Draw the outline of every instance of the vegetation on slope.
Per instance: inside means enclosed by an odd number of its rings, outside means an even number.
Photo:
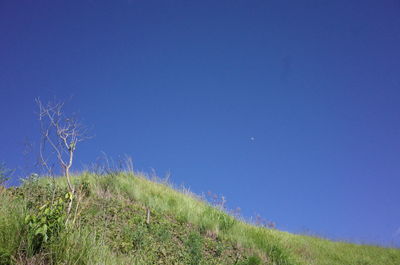
[[[165,184],[151,181],[140,175],[120,172],[115,174],[99,175],[86,173],[74,178],[76,189],[71,213],[68,217],[65,210],[73,195],[68,192],[65,178],[30,178],[19,188],[1,189],[0,194],[0,264],[243,264],[280,264],[284,265],[299,264],[330,264],[391,265],[400,264],[400,250],[335,242],[307,236],[295,235],[271,229],[253,226],[231,216],[220,209],[209,204],[187,191],[178,191]]]

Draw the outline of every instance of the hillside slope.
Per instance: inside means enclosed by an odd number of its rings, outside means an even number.
[[[295,235],[276,230],[253,226],[233,217],[186,191],[178,191],[165,184],[149,180],[140,175],[129,173],[119,173],[104,175],[85,173],[73,178],[78,191],[74,196],[71,214],[67,219],[66,208],[70,199],[64,178],[51,178],[29,179],[20,188],[0,189],[0,264],[238,264],[333,265],[337,264],[360,265],[400,265],[400,250],[330,241],[308,236]]]

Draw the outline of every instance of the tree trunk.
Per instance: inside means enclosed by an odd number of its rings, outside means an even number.
[[[67,213],[68,217],[69,217],[72,207],[72,205],[74,193],[75,192],[74,189],[73,185],[72,185],[69,173],[69,166],[66,166],[65,169],[65,175],[67,180],[69,191],[71,194],[70,199],[68,204]]]
[[[66,177],[69,190],[72,193],[74,193],[74,188],[71,181],[69,171],[70,167],[68,166],[66,166],[65,169],[65,177]]]

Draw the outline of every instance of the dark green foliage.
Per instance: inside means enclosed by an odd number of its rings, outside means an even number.
[[[30,243],[32,254],[35,254],[39,252],[45,243],[47,243],[53,236],[57,236],[58,232],[64,228],[64,223],[66,218],[65,209],[65,200],[67,201],[72,194],[66,193],[65,199],[59,198],[52,202],[47,202],[26,216],[25,221],[28,227],[28,237],[31,241]]]
[[[11,254],[9,253],[5,250],[1,248],[0,249],[0,265],[7,265],[11,264]]]
[[[188,250],[189,258],[188,264],[193,265],[199,265],[203,257],[202,251],[203,253],[203,240],[199,233],[193,232],[189,235],[187,242],[186,240],[186,246]]]
[[[144,246],[146,244],[147,234],[148,236],[148,231],[147,227],[141,224],[139,225],[137,225],[131,234],[131,239],[133,247],[133,249],[135,249],[137,250]]]

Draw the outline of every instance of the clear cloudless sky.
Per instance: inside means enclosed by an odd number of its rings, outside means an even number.
[[[16,183],[27,163],[23,153],[25,140],[35,142],[39,135],[34,98],[39,96],[44,102],[55,97],[68,102],[67,109],[79,113],[85,124],[91,126],[95,137],[81,144],[77,152],[76,170],[97,159],[104,152],[113,158],[126,154],[132,156],[136,170],[149,172],[153,167],[161,177],[170,170],[172,183],[185,185],[198,194],[209,191],[225,195],[230,208],[241,207],[243,216],[249,217],[258,214],[277,223],[279,229],[300,233],[309,231],[329,238],[388,245],[400,245],[400,6],[399,0],[363,1],[352,0],[326,1],[244,0],[182,1],[124,0],[114,1],[86,0],[72,1],[50,0],[0,0],[0,159],[16,171],[11,184]]]

